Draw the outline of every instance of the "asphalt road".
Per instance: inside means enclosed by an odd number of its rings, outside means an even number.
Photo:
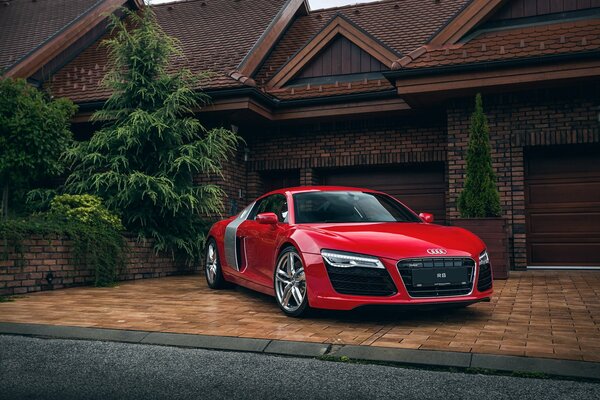
[[[594,383],[429,371],[385,366],[330,362],[312,359],[278,357],[261,354],[214,351],[145,345],[102,342],[43,339],[0,335],[0,399],[160,399],[320,399],[514,399],[524,400],[529,399],[600,399],[600,384]]]

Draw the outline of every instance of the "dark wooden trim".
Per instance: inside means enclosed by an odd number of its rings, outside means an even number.
[[[289,0],[285,6],[264,32],[254,46],[248,53],[239,65],[237,69],[244,76],[252,76],[262,63],[265,58],[270,52],[275,44],[283,34],[287,28],[293,21],[294,17],[303,5],[308,13],[308,6],[305,0]]]
[[[378,99],[369,99],[368,95],[374,94],[366,94],[362,99],[358,98],[351,102],[322,103],[321,100],[331,101],[336,99],[307,99],[290,102],[274,102],[269,105],[255,99],[251,96],[244,96],[216,99],[210,105],[194,111],[202,113],[241,110],[249,110],[267,120],[277,121],[351,115],[408,111],[412,108],[403,100],[398,97]],[[80,111],[72,120],[73,123],[80,123],[89,121],[93,110]],[[98,108],[103,105],[99,102]]]
[[[545,82],[587,78],[600,76],[600,60],[590,60],[563,62],[546,65],[533,65],[501,69],[489,69],[474,71],[460,71],[444,74],[438,74],[430,76],[412,77],[396,80],[398,94],[402,96],[437,94],[448,92],[516,85],[521,85]]]
[[[50,39],[34,51],[26,56],[4,73],[4,77],[23,78],[27,78],[53,59],[74,43],[83,35],[103,20],[111,13],[128,2],[128,0],[106,0],[73,22],[65,29],[56,36]]]
[[[269,88],[280,88],[290,80],[328,44],[339,34],[342,35],[383,64],[391,68],[392,63],[397,59],[397,55],[375,39],[369,36],[344,18],[338,15],[333,18],[308,44],[294,55],[273,77],[266,85]]]
[[[281,120],[304,119],[338,116],[392,112],[407,111],[412,109],[404,100],[397,98],[391,98],[391,99],[372,101],[366,101],[350,103],[343,103],[292,108],[283,110],[276,110],[273,114],[273,120]]]
[[[488,18],[500,7],[508,0],[474,0],[469,4],[449,23],[432,37],[428,43],[432,46],[438,46],[451,45],[457,42],[472,29]]]

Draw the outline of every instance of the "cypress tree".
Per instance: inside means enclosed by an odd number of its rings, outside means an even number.
[[[470,120],[470,130],[466,160],[466,175],[464,188],[458,199],[458,208],[462,218],[474,218],[497,217],[501,216],[500,198],[496,183],[496,177],[492,166],[491,149],[489,139],[489,125],[483,109],[481,94],[477,94],[474,111]]]
[[[111,70],[104,79],[104,84],[113,91],[103,108],[94,114],[93,119],[104,126],[88,141],[80,142],[68,152],[66,157],[73,170],[66,183],[68,192],[94,194],[103,198],[108,209],[120,213],[126,229],[141,238],[154,238],[157,250],[183,256],[190,263],[201,255],[208,221],[201,216],[219,214],[222,210],[222,200],[224,193],[218,186],[209,184],[194,185],[194,175],[221,174],[221,164],[235,149],[239,139],[235,133],[223,128],[205,129],[194,114],[209,98],[197,90],[199,79],[210,78],[209,74],[194,75],[188,70],[168,71],[169,64],[180,54],[176,40],[165,34],[157,22],[150,6],[137,13],[124,9],[125,19],[112,18],[112,38],[104,41],[110,51]]]

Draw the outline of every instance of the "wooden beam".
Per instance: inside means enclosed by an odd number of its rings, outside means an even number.
[[[308,12],[308,7],[305,0],[290,0],[279,15],[269,26],[252,49],[249,52],[239,65],[237,69],[243,76],[251,77],[253,75],[292,21],[297,12],[304,6]]]
[[[339,34],[342,35],[386,66],[390,67],[397,57],[395,53],[388,49],[380,43],[357,28],[341,16],[337,16],[325,27],[303,48],[283,66],[279,72],[266,84],[267,88],[280,88],[291,79],[326,46]]]
[[[233,98],[217,100],[212,104],[194,111],[200,113],[229,112],[244,110],[250,111],[267,120],[271,121],[338,116],[403,111],[412,109],[404,100],[397,98],[379,100],[312,106],[296,107],[277,110],[273,110],[263,105],[248,97]],[[72,120],[72,123],[79,123],[88,122],[93,112],[78,113]]]
[[[308,119],[325,117],[342,116],[364,114],[373,114],[387,112],[409,111],[411,108],[403,99],[397,98],[392,99],[371,101],[367,101],[352,103],[345,103],[305,107],[300,107],[281,110],[277,110],[273,115],[273,120],[280,121],[285,120]]]
[[[95,8],[80,18],[73,24],[43,45],[4,73],[4,77],[23,78],[28,78],[78,40],[83,35],[88,32],[110,14],[120,7],[127,3],[127,0],[106,0]]]
[[[600,60],[593,60],[589,61],[565,62],[542,66],[519,67],[507,69],[501,69],[450,73],[441,75],[425,76],[396,80],[397,91],[400,96],[420,96],[467,90],[472,89],[521,85],[586,78],[595,77],[600,77]]]
[[[428,45],[437,46],[451,45],[456,43],[473,28],[488,18],[500,7],[508,0],[474,0],[469,4],[430,40]]]

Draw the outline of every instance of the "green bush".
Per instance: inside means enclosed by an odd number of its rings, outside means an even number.
[[[471,117],[469,139],[466,160],[466,169],[465,186],[458,199],[458,208],[462,218],[476,218],[497,217],[501,215],[500,197],[496,184],[496,176],[492,165],[491,150],[489,139],[489,127],[486,115],[483,111],[481,95],[477,93],[475,110]]]
[[[24,265],[23,248],[22,241],[34,235],[39,235],[46,238],[65,237],[73,241],[73,249],[76,263],[95,270],[95,277],[94,282],[96,286],[108,286],[114,284],[125,263],[125,254],[126,242],[123,236],[123,229],[120,219],[105,208],[99,198],[91,195],[64,195],[53,198],[49,211],[35,214],[21,218],[11,218],[0,221],[0,238],[5,244],[5,255],[8,251],[8,247],[14,247],[17,253],[21,255],[21,265]]]
[[[61,216],[70,221],[79,221],[88,225],[100,225],[104,224],[115,229],[116,231],[120,231],[124,230],[120,219],[116,214],[112,213],[102,205],[102,201],[99,197],[87,194],[81,195],[73,195],[65,194],[54,197],[50,203],[50,213]]]
[[[1,199],[0,216],[7,216],[10,202],[12,211],[19,211],[24,202],[22,197],[37,181],[62,174],[64,170],[64,163],[60,158],[73,141],[70,129],[71,118],[77,108],[70,100],[64,98],[53,100],[44,92],[35,88],[22,79],[0,78],[0,183]]]

